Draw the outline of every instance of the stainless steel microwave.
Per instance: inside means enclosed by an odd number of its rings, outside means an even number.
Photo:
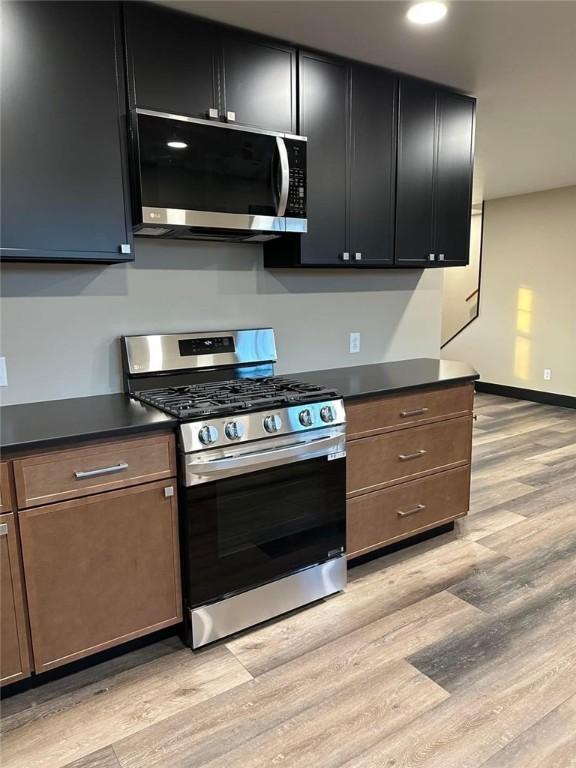
[[[281,236],[285,232],[306,233],[306,138],[226,123],[139,109],[133,113],[131,125],[132,153],[132,194],[134,230],[137,235],[153,237],[250,241],[263,241]]]

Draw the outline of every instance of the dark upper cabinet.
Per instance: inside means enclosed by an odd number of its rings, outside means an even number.
[[[148,3],[129,2],[124,4],[124,13],[127,48],[129,92],[131,104],[143,108],[204,118],[208,118],[211,109],[220,112],[219,77],[219,64],[220,48],[218,36],[214,26],[203,22],[188,14],[159,7]]]
[[[343,255],[347,250],[347,209],[349,89],[349,66],[344,62],[301,52],[299,62],[299,133],[307,137],[307,209],[308,233],[301,235],[286,236],[266,243],[264,247],[265,267],[296,266],[328,266],[342,264]]]
[[[2,218],[2,258],[7,260],[78,261],[131,261],[131,232],[125,198],[125,128],[123,123],[122,56],[118,45],[121,38],[119,5],[106,2],[28,2],[3,2],[2,37],[1,156]]]
[[[296,52],[294,48],[281,45],[265,39],[235,33],[224,35],[222,41],[222,112],[227,115],[232,112],[236,122],[269,130],[292,133],[296,133]]]
[[[401,79],[399,93],[399,112],[396,205],[396,236],[395,259],[397,264],[416,266],[426,266],[433,249],[433,217],[436,126],[436,96],[434,88],[428,84],[409,79]]]
[[[474,100],[462,95],[440,90],[437,95],[438,137],[436,191],[436,225],[434,250],[439,265],[466,265],[469,260],[469,251],[472,193],[473,136],[475,104]]]
[[[396,126],[395,99],[397,80],[393,74],[375,67],[353,64],[351,71],[351,119],[352,130],[350,176],[350,214],[349,243],[350,261],[356,266],[363,265],[392,264],[394,256],[394,216],[395,182]]]
[[[442,89],[432,84],[406,78],[400,80],[395,263],[402,266],[463,265],[468,264],[472,181],[474,110],[474,99]]]
[[[124,3],[130,102],[132,106],[200,118],[224,119],[268,130],[296,132],[296,49],[258,36],[236,31],[197,18],[186,13],[139,2]]]

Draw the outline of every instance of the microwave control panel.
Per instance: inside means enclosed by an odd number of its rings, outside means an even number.
[[[302,218],[306,218],[306,141],[287,138],[285,141],[288,157],[290,171],[289,172],[289,189],[286,213],[286,217]]]

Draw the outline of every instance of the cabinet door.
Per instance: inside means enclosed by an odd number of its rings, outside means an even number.
[[[223,48],[224,112],[234,112],[236,122],[264,129],[292,133],[296,131],[294,110],[295,96],[296,54],[295,49],[262,39],[236,34],[223,37]]]
[[[300,133],[308,137],[307,152],[307,197],[308,233],[301,236],[301,260],[302,264],[337,265],[342,263],[342,255],[347,249],[347,166],[349,99],[349,73],[347,65],[339,61],[321,58],[311,54],[300,54]]]
[[[352,263],[358,266],[364,264],[389,263],[393,262],[394,236],[395,159],[395,100],[396,78],[388,72],[368,66],[353,65],[351,102],[352,124],[350,211],[350,238],[349,247]]]
[[[399,93],[399,120],[396,215],[396,240],[395,263],[409,266],[426,266],[433,251],[433,222],[436,104],[436,93],[433,85],[401,77]]]
[[[464,265],[469,262],[473,152],[474,100],[462,95],[440,91],[437,96],[438,104],[438,146],[436,180],[436,226],[435,249],[439,264]]]
[[[20,524],[30,619],[32,646],[36,672],[49,669],[178,622],[182,615],[176,502],[171,482],[157,482],[73,501],[58,503],[20,512]]]
[[[30,664],[22,583],[20,555],[16,528],[13,514],[2,514],[0,518],[0,683],[2,685],[27,677],[30,673]]]
[[[160,8],[150,4],[128,2],[124,4],[125,22],[129,68],[129,92],[132,105],[172,113],[207,118],[211,109],[219,110],[218,79],[218,41],[214,26],[200,21],[185,13]]]
[[[123,246],[131,243],[124,192],[124,129],[120,122],[119,79],[122,73],[122,60],[118,49],[119,29],[119,8],[115,3],[97,2],[3,2],[1,156],[2,208],[2,258],[22,260],[124,261],[133,259]]]

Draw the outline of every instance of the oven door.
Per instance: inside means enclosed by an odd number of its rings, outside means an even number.
[[[142,225],[279,232],[285,231],[285,216],[289,190],[289,166],[286,145],[283,136],[227,124],[137,109],[136,126],[141,216]]]
[[[282,577],[307,567],[343,555],[345,547],[345,436],[342,428],[318,430],[312,440],[309,433],[295,441],[295,436],[275,438],[246,446],[238,446],[232,455],[216,457],[198,464],[194,454],[185,457],[187,483],[195,477],[200,481],[183,489],[183,542],[187,607],[199,606]]]

